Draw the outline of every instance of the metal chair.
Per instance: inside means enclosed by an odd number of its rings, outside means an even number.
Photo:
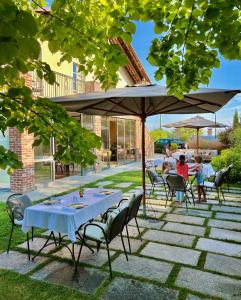
[[[149,196],[150,197],[152,193],[154,193],[156,185],[157,186],[163,186],[165,191],[166,197],[168,197],[167,190],[167,185],[166,181],[162,176],[157,174],[158,173],[152,170],[147,170],[147,173],[150,180],[152,186],[150,191]]]
[[[171,199],[172,199],[172,195],[176,192],[182,192],[184,193],[186,197],[185,201],[186,207],[186,209],[188,209],[187,204],[187,200],[190,204],[189,195],[191,195],[193,202],[193,203],[195,207],[195,203],[194,199],[195,199],[192,189],[192,185],[186,182],[184,178],[180,175],[176,175],[178,174],[174,175],[168,175],[166,179],[169,190],[168,195],[166,201],[165,207],[166,207],[169,195],[171,195]]]
[[[130,221],[134,219],[136,224],[136,225],[139,235],[140,240],[142,241],[141,234],[137,220],[137,216],[140,206],[143,196],[143,191],[138,191],[138,192],[130,194],[129,198],[125,199],[123,199],[119,202],[118,207],[120,210],[124,208],[124,207],[128,207],[128,214],[126,220],[126,224],[125,224],[128,242],[129,250],[130,254],[131,252],[130,238],[129,236],[128,225],[130,222]],[[111,208],[107,210],[102,219],[102,220],[106,220],[109,213],[110,213],[114,210]]]
[[[82,248],[86,239],[94,241],[98,244],[106,244],[110,274],[111,279],[112,277],[112,272],[110,256],[109,249],[109,244],[114,238],[120,234],[123,247],[126,258],[127,261],[128,258],[123,238],[122,234],[126,221],[128,214],[128,207],[124,207],[123,209],[119,209],[115,210],[110,214],[108,216],[107,222],[105,223],[95,221],[90,223],[86,224],[83,229],[80,230],[80,235],[82,236],[82,240],[77,260],[75,266],[75,275],[77,272],[77,270]]]
[[[226,171],[222,170],[218,172],[217,171],[214,182],[204,181],[202,186],[207,190],[207,189],[216,190],[218,198],[219,203],[221,206],[220,192],[221,192],[223,199],[223,201],[225,201],[224,192],[223,194],[222,186],[225,180],[226,176]]]
[[[22,226],[24,215],[24,211],[27,207],[32,206],[32,202],[31,201],[27,195],[19,194],[12,194],[7,198],[6,205],[7,212],[9,216],[12,225],[8,244],[7,253],[9,252],[12,236],[14,227],[17,226]],[[29,236],[27,232],[27,238],[28,256],[29,261],[30,259]],[[33,239],[33,226],[32,228],[32,241]]]
[[[226,184],[227,182],[228,192],[230,187],[229,184],[229,176],[233,168],[233,164],[230,164],[226,169],[225,167],[222,171],[226,174],[224,176],[225,178]]]

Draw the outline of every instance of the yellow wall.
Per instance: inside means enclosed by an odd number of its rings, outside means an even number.
[[[42,61],[47,62],[50,66],[53,71],[58,72],[62,74],[67,75],[71,77],[73,76],[73,64],[65,61],[59,66],[58,65],[58,61],[59,63],[61,57],[61,53],[59,52],[58,52],[54,54],[51,53],[48,47],[48,43],[47,42],[43,42],[42,44],[41,42],[41,47],[42,51],[41,52],[41,57]],[[117,85],[118,88],[123,87],[127,85],[131,85],[134,83],[133,82],[129,76],[124,68],[120,68],[119,72],[119,81]],[[94,79],[92,74],[88,74],[86,77],[86,81],[93,81]],[[74,60],[72,60],[76,62],[78,61]]]

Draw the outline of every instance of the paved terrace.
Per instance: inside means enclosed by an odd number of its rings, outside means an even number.
[[[141,242],[136,228],[132,222],[130,229],[132,251],[127,262],[122,251],[121,242],[119,237],[110,244],[114,276],[113,281],[109,279],[107,256],[105,248],[93,254],[86,248],[82,251],[78,276],[72,279],[73,267],[69,254],[66,249],[60,247],[57,249],[47,248],[45,253],[34,262],[28,262],[26,253],[22,253],[26,248],[26,243],[20,244],[8,254],[4,253],[0,255],[0,268],[12,270],[36,280],[64,286],[78,291],[88,299],[113,299],[117,300],[130,299],[152,300],[161,299],[185,299],[189,300],[208,299],[219,299],[236,300],[241,299],[241,189],[225,190],[226,201],[219,206],[214,192],[208,193],[208,203],[189,207],[188,214],[184,207],[177,207],[172,204],[165,207],[162,198],[164,194],[162,189],[158,189],[155,195],[156,199],[148,199],[148,218],[142,218],[142,208],[140,209],[138,219],[141,230]],[[101,183],[107,187],[123,188],[133,190],[140,188],[131,182],[123,182],[119,184],[110,181]],[[33,240],[31,247],[33,252],[41,247],[48,233],[44,232]],[[80,247],[76,245],[76,253]]]

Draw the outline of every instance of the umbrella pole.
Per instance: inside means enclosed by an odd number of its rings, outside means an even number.
[[[197,155],[199,152],[199,128],[197,128],[197,145],[196,143],[197,149]]]
[[[142,132],[142,178],[143,196],[143,215],[146,216],[146,193],[145,176],[145,117],[143,117],[141,118]]]

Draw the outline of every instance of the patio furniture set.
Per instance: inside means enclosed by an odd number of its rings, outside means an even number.
[[[156,171],[151,168],[147,168],[147,173],[151,183],[151,188],[149,194],[149,198],[155,191],[155,187],[161,186],[165,187],[164,188],[166,199],[166,207],[168,200],[172,200],[172,199],[176,192],[183,192],[186,197],[184,198],[185,200],[186,208],[188,209],[187,203],[191,203],[189,198],[191,198],[195,207],[194,185],[193,184],[195,180],[195,172],[189,171],[189,175],[191,180],[186,181],[182,176],[177,174],[175,169],[169,170],[169,171],[166,177],[162,177],[162,173]],[[220,206],[222,201],[220,197],[220,193],[222,196],[224,202],[225,200],[224,193],[222,187],[225,182],[228,184],[228,177],[232,170],[233,164],[215,173],[210,165],[203,164],[204,175],[206,175],[207,181],[204,180],[202,185],[206,190],[214,190],[217,192],[217,196]],[[210,178],[214,176],[214,180],[212,182]]]
[[[123,229],[126,228],[129,250],[131,254],[131,246],[128,231],[128,225],[130,221],[134,219],[139,233],[140,232],[136,217],[138,212],[143,195],[143,191],[138,191],[134,193],[130,193],[124,196],[120,190],[97,188],[85,189],[84,196],[81,198],[78,191],[50,199],[38,204],[33,205],[27,195],[15,194],[11,195],[7,200],[7,210],[12,224],[7,251],[9,252],[14,226],[21,226],[27,237],[28,260],[31,258],[30,254],[29,231],[32,230],[32,234],[31,238],[33,239],[33,227],[44,229],[48,229],[50,233],[47,240],[41,248],[32,258],[33,261],[47,247],[51,245],[66,247],[70,252],[74,265],[74,275],[76,275],[78,270],[78,266],[83,246],[86,246],[91,252],[95,252],[86,241],[88,240],[96,243],[98,252],[101,244],[105,244],[107,250],[110,275],[112,279],[112,273],[109,246],[110,242],[116,237],[120,235],[126,259],[128,260],[128,257],[122,234]],[[75,245],[78,241],[81,244],[77,259],[75,257]],[[102,221],[94,220],[102,214]],[[70,240],[72,248],[68,245]]]

